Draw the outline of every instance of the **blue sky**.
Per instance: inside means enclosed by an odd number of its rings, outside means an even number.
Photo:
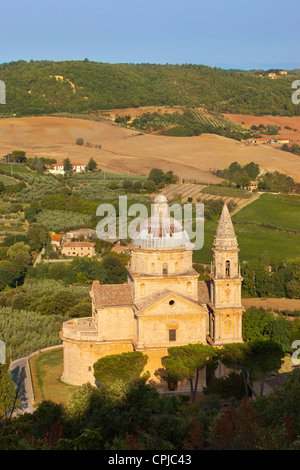
[[[300,0],[226,0],[84,0],[52,0],[47,2],[40,0],[0,0],[0,63],[18,60],[80,60],[87,58],[94,61],[116,63],[191,63],[228,68],[300,68],[299,46],[300,32]]]

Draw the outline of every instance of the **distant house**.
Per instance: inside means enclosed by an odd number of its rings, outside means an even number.
[[[111,249],[111,253],[112,252],[120,254],[127,251],[131,250],[133,247],[134,246],[130,244],[126,244],[126,246],[124,246],[120,245],[120,241],[117,241]]]
[[[95,248],[95,243],[85,242],[67,242],[62,245],[62,252],[61,250],[62,255],[71,256],[87,257],[91,257],[95,256],[96,253]]]
[[[280,74],[281,76],[283,75],[287,75],[288,72],[285,70],[278,70],[280,71],[273,72],[269,72],[268,74],[269,78],[274,79],[279,78]]]
[[[287,139],[277,139],[277,141],[275,142],[282,144],[288,144],[289,142],[289,140]]]
[[[53,232],[51,236],[51,245],[56,247],[60,247],[63,242],[64,238],[64,234],[57,234]]]
[[[268,138],[253,138],[249,140],[249,143],[258,144],[272,143],[272,139]]]
[[[257,190],[258,184],[259,183],[255,181],[251,181],[250,184],[245,187],[245,189],[246,189],[252,192],[255,190]]]
[[[81,163],[76,163],[72,164],[73,168],[73,172],[78,173],[84,172],[86,168],[86,165],[85,165]]]
[[[61,164],[53,164],[52,167],[54,168],[50,169],[49,168],[49,173],[56,174],[60,174],[64,175],[64,165],[60,163]]]
[[[95,230],[88,228],[81,228],[83,229],[73,230],[71,231],[66,234],[66,238],[69,239],[77,239],[81,237],[88,238],[89,238],[96,235],[96,230]]]
[[[49,168],[49,173],[54,174],[59,174],[64,175],[65,171],[64,170],[64,164],[62,163],[58,163],[51,166],[54,168],[50,169]],[[85,171],[86,167],[87,166],[81,163],[72,163],[73,171],[75,173],[80,173]]]

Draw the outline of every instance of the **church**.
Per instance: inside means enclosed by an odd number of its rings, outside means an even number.
[[[200,343],[213,346],[220,346],[227,343],[242,342],[242,314],[244,309],[241,303],[241,286],[242,280],[238,258],[239,248],[228,208],[225,202],[219,222],[212,249],[213,259],[210,281],[198,281],[199,275],[193,267],[192,261],[193,247],[187,233],[179,222],[170,216],[168,202],[165,196],[160,195],[155,198],[153,215],[141,223],[138,233],[132,242],[131,255],[127,268],[128,274],[126,284],[101,285],[99,281],[94,281],[91,288],[92,308],[91,317],[72,319],[65,322],[60,334],[64,350],[64,367],[62,380],[68,384],[81,385],[88,382],[95,384],[92,365],[103,356],[132,351],[141,351],[149,357],[146,367],[161,392],[174,389],[174,385],[161,382],[154,373],[161,368],[161,358],[167,356],[169,347]],[[206,374],[204,369],[199,385],[199,391],[206,383]],[[187,384],[175,384],[177,391],[186,391]],[[221,364],[215,376],[223,375]]]

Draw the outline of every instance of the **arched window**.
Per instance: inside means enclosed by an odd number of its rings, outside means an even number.
[[[179,267],[179,263],[177,262],[175,262],[175,270],[178,271]]]
[[[228,260],[227,259],[225,269],[226,277],[230,277],[230,261]]]
[[[168,273],[168,263],[163,263],[162,267],[163,273],[163,275],[167,275]]]
[[[192,284],[189,280],[189,282],[187,282],[187,292],[190,293],[192,292]]]
[[[156,271],[155,270],[155,263],[152,263],[151,268],[152,272]]]
[[[145,295],[145,285],[143,282],[140,286],[140,293],[141,295]]]

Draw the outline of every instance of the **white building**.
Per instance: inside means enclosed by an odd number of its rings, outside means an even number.
[[[64,164],[62,163],[58,163],[53,165],[53,169],[49,169],[49,173],[57,175],[59,174],[64,175],[65,173],[64,168]],[[75,173],[80,173],[85,171],[86,167],[87,166],[81,163],[72,163],[73,171]]]

